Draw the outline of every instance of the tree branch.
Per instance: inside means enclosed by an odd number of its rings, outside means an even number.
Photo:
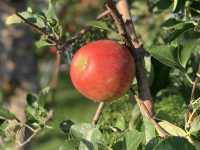
[[[111,15],[114,20],[118,30],[119,34],[124,37],[124,38],[126,42],[129,46],[129,49],[135,60],[136,68],[136,76],[138,87],[139,94],[139,98],[143,101],[150,113],[153,114],[153,107],[151,94],[150,92],[148,80],[146,76],[146,73],[144,65],[144,57],[145,51],[141,43],[138,39],[135,31],[133,22],[131,20],[127,20],[130,18],[126,18],[126,24],[124,21],[121,14],[120,14],[112,0],[107,0],[107,9],[110,10]]]
[[[191,91],[190,104],[194,98],[195,90],[198,82],[200,78],[200,65],[199,63],[198,68],[195,79],[193,83],[192,91]]]
[[[191,124],[193,120],[196,116],[197,115],[196,110],[193,110],[192,106],[192,102],[195,96],[195,90],[198,83],[200,79],[200,65],[199,63],[198,68],[193,84],[190,98],[190,102],[188,108],[188,110],[186,114],[186,121],[185,119],[186,123],[185,126],[186,128],[190,127]]]
[[[136,96],[134,96],[135,99],[139,107],[141,112],[142,112],[143,116],[145,116],[154,126],[158,133],[160,137],[167,137],[169,134],[157,123],[152,115],[153,114],[150,114],[146,106],[147,105],[144,105],[143,101],[142,101]]]
[[[58,78],[60,69],[61,59],[61,55],[59,51],[57,51],[55,63],[53,69],[52,79],[50,85],[51,88],[54,89],[57,87],[58,83]]]

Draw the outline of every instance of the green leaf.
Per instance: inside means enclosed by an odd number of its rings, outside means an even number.
[[[169,137],[160,142],[153,150],[195,150],[195,147],[190,143],[189,143],[187,139],[181,137],[171,136],[173,137]]]
[[[9,125],[8,121],[4,121],[0,126],[0,135],[1,135],[5,134],[5,130],[8,126]]]
[[[35,109],[30,106],[27,106],[25,113],[26,112],[27,121],[30,123],[34,123],[34,122],[38,123],[40,121],[37,121],[41,119],[37,119],[40,117],[38,117]]]
[[[34,104],[34,102],[35,104],[38,99],[38,96],[34,94],[30,93],[28,93],[26,98],[28,105],[29,105],[33,106]]]
[[[168,30],[164,38],[164,40],[167,44],[168,43],[174,40],[180,36],[182,34],[187,31],[191,30],[194,26],[192,23],[181,23],[177,24],[176,26],[174,26],[172,30]]]
[[[4,119],[2,120],[7,119],[16,119],[16,117],[13,113],[1,106],[0,109],[0,119]]]
[[[152,139],[146,144],[145,149],[146,150],[154,150],[155,147],[162,141],[164,140],[160,137],[156,137]]]
[[[140,132],[135,129],[131,129],[133,130],[128,131],[125,136],[127,150],[137,150],[139,146],[142,142],[144,138],[144,134]]]
[[[172,95],[172,94],[169,96],[162,96],[162,99],[158,102],[155,103],[155,107],[156,113],[158,118],[169,121],[170,122],[179,126],[184,126],[184,117],[186,105],[183,100],[184,98],[183,96],[179,95]],[[171,90],[177,90],[172,88]],[[169,92],[172,93],[171,91]]]
[[[12,15],[7,17],[5,23],[7,25],[15,24],[24,22],[16,15],[14,14]]]
[[[126,125],[125,118],[121,115],[117,118],[117,122],[115,123],[115,127],[123,131],[124,129],[125,131]]]
[[[162,63],[170,67],[182,69],[182,70],[184,69],[180,64],[178,60],[177,53],[178,53],[178,49],[175,47],[168,45],[163,45],[159,46],[153,46],[148,49],[147,49],[150,54],[156,59]]]
[[[35,42],[36,47],[39,48],[40,48],[51,45],[51,44],[46,41],[47,40],[40,39],[39,41]]]
[[[152,139],[156,137],[156,131],[154,126],[145,116],[143,119],[145,131],[146,144],[147,143]]]
[[[43,97],[43,95],[39,94],[35,94],[29,93],[27,96],[27,105],[25,111],[27,119],[27,122],[33,125],[34,123],[38,124],[42,126],[44,125],[45,119],[47,116],[47,111],[44,107],[44,106],[41,102],[41,101]]]
[[[71,150],[75,149],[73,143],[71,143],[67,141],[65,141],[65,143],[59,147],[59,150]]]
[[[200,141],[194,140],[192,140],[191,143],[195,146],[196,150],[200,150]]]
[[[139,108],[138,105],[134,105],[133,109],[132,107],[131,115],[131,119],[129,123],[130,123],[129,127],[134,128],[137,126],[137,122],[140,120],[142,120],[141,113]]]
[[[83,124],[78,124],[72,125],[70,129],[70,133],[75,137],[81,140],[81,145],[79,146],[83,148],[81,149],[94,148],[98,148],[98,144],[106,145],[104,144],[105,142],[101,133],[100,130],[91,124],[87,123],[81,123]]]
[[[49,0],[48,2],[49,6],[48,4],[48,9],[46,13],[47,18],[51,18],[52,20],[52,18],[58,20],[55,9],[55,2],[52,1],[54,0]]]
[[[44,13],[40,12],[34,13],[32,13],[32,10],[31,12],[29,7],[28,10],[23,12],[18,13],[29,22],[39,27],[40,28],[45,28],[46,26],[46,19]],[[20,23],[24,22],[18,17],[19,16],[13,15],[11,16],[6,19],[6,23],[9,24]]]
[[[169,19],[162,23],[161,26],[162,27],[165,29],[169,29],[174,28],[181,23],[183,22],[174,18],[169,18]]]
[[[186,0],[174,0],[173,3],[173,12],[177,12],[184,8],[184,7]]]
[[[173,136],[177,136],[186,137],[187,133],[182,129],[177,126],[174,125],[167,121],[164,120],[160,122],[159,121],[159,125],[166,131],[171,135]]]
[[[90,21],[86,24],[89,26],[90,26],[101,29],[109,31],[112,31],[108,26],[106,23],[107,22],[99,21]]]
[[[199,130],[200,132],[200,116],[199,116],[195,118],[191,125],[191,127],[189,131],[190,134],[195,135],[196,135]]]
[[[156,0],[155,6],[153,7],[155,7],[159,10],[161,10],[169,8],[172,2],[170,1],[172,0],[158,0],[157,2]]]
[[[181,41],[182,45],[183,46],[179,48],[179,60],[181,65],[185,68],[188,61],[192,53],[196,50],[198,45],[200,42],[200,40],[189,40],[185,39],[184,41]]]

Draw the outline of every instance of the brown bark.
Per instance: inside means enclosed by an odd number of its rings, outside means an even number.
[[[124,39],[126,43],[129,47],[129,49],[131,53],[135,59],[136,67],[136,77],[138,86],[139,98],[135,95],[135,99],[139,106],[142,113],[145,117],[149,119],[149,120],[155,127],[161,137],[165,137],[169,134],[163,129],[160,126],[155,120],[153,114],[153,107],[151,94],[149,88],[148,82],[144,66],[144,53],[145,51],[141,44],[137,38],[137,37],[132,20],[128,20],[126,17],[122,18],[123,13],[127,13],[128,12],[128,8],[127,1],[125,0],[121,0],[119,1],[122,6],[118,7],[118,8],[122,9],[122,11],[117,9],[113,1],[111,0],[107,0],[107,8],[110,12],[111,15],[114,20],[117,27],[119,33]],[[123,16],[128,16],[130,19],[129,14],[127,14]],[[131,89],[131,90],[134,95],[134,92],[132,88]],[[127,9],[126,11],[124,10]]]
[[[106,8],[110,9],[111,13],[112,16],[118,29],[119,33],[120,34],[124,37],[126,42],[127,42],[130,47],[129,49],[135,59],[136,69],[136,76],[138,87],[139,97],[144,103],[152,115],[153,113],[153,107],[151,94],[150,92],[148,80],[146,76],[146,73],[144,65],[144,55],[145,51],[142,45],[139,41],[137,37],[137,35],[135,31],[134,25],[131,19],[129,12],[128,5],[126,0],[119,0],[118,5],[117,3],[117,8],[113,4],[112,0],[108,0],[108,7]],[[119,9],[118,11],[117,9],[118,7]]]

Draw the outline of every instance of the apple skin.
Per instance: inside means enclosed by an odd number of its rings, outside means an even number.
[[[94,42],[91,42],[82,47],[77,51],[73,57],[70,67],[70,74],[71,80],[76,89],[83,95],[89,99],[93,101],[100,102],[104,102],[113,100],[118,98],[125,94],[129,88],[135,76],[135,65],[134,60],[132,56],[128,50],[117,43],[111,40],[99,40]]]
[[[51,46],[49,49],[51,54],[56,55],[57,51],[57,48],[55,46]]]

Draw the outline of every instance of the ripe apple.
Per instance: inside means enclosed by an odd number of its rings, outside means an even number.
[[[51,54],[55,55],[57,52],[57,48],[55,46],[51,46],[49,49],[51,53]]]
[[[88,43],[82,47],[77,51],[72,59],[72,62],[70,66],[70,75],[72,82],[76,89],[86,97],[93,101],[98,101],[96,102],[104,101],[108,101],[116,99],[125,94],[125,93],[129,88],[135,76],[135,65],[134,60],[129,51],[125,48],[119,44],[111,40],[99,40],[97,41]]]
[[[98,0],[80,0],[80,3],[85,6],[97,6],[98,2]]]

